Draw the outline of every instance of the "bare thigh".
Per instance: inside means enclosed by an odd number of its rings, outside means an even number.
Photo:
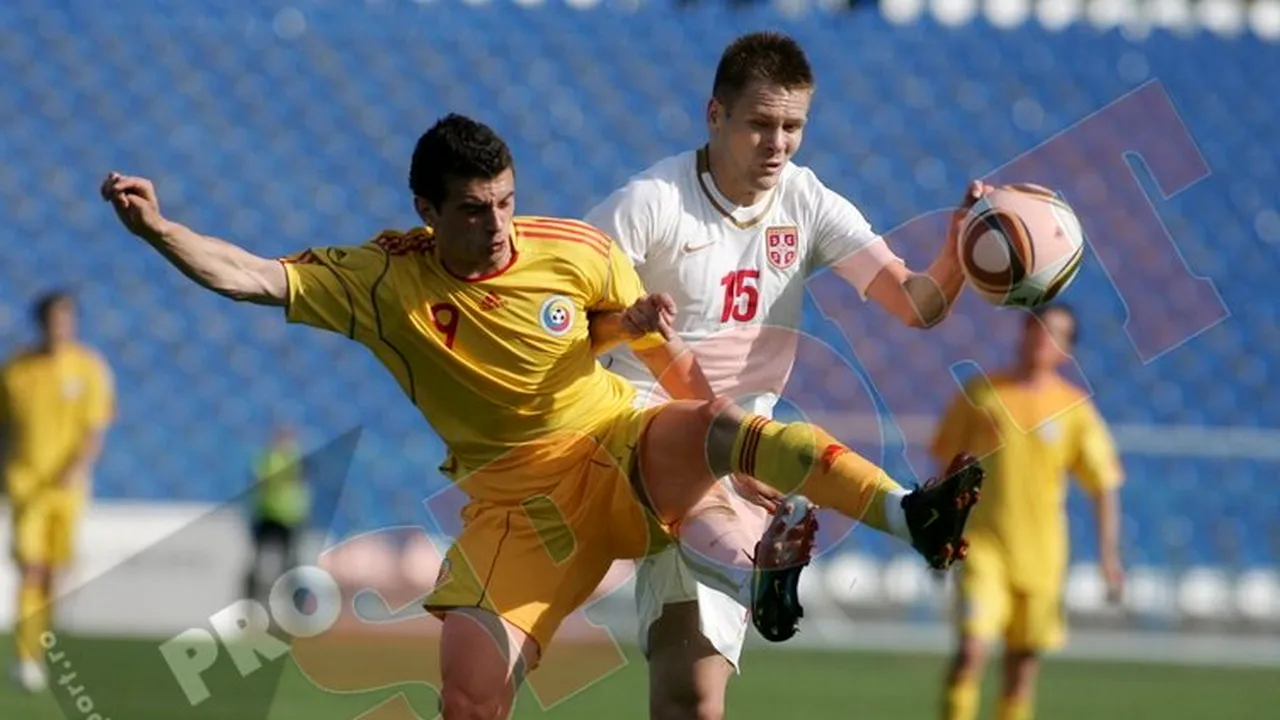
[[[641,439],[639,450],[639,469],[641,482],[653,510],[664,523],[676,523],[695,508],[720,477],[731,471],[730,457],[739,426],[746,416],[745,411],[728,401],[675,401],[665,405],[655,413]]]
[[[710,720],[723,716],[727,683],[733,673],[733,666],[726,658],[718,653],[700,630],[698,605],[696,601],[667,604],[662,615],[649,630],[650,716],[652,720]]]

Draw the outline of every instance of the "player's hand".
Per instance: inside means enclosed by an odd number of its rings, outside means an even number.
[[[167,222],[160,212],[159,203],[153,183],[146,178],[126,176],[112,171],[102,183],[100,191],[103,199],[111,204],[121,222],[132,234],[149,241],[158,238],[162,233]]]
[[[953,257],[958,246],[960,229],[968,212],[979,199],[993,191],[994,187],[979,180],[975,180],[970,183],[960,204],[953,212],[948,228],[947,239],[947,250]]]
[[[624,311],[622,321],[624,330],[635,338],[654,332],[660,333],[664,339],[670,340],[676,337],[673,326],[676,310],[675,302],[668,294],[658,293],[644,296]]]
[[[749,502],[763,508],[771,513],[775,512],[779,504],[785,497],[780,491],[751,476],[736,473],[731,476],[731,480],[738,494]]]
[[[1108,602],[1117,606],[1123,599],[1125,577],[1123,567],[1117,555],[1112,553],[1108,553],[1103,556],[1101,563],[1101,568],[1106,589],[1106,597]]]

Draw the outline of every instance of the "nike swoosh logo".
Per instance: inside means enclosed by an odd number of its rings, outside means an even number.
[[[923,529],[928,527],[936,521],[940,516],[938,510],[934,509],[930,509],[931,515],[930,519],[921,526]]]
[[[686,243],[683,248],[684,252],[689,253],[697,252],[714,244],[714,242],[707,242],[699,245],[695,245],[691,243]]]

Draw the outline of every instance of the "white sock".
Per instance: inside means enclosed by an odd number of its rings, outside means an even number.
[[[902,489],[896,489],[889,492],[884,499],[884,506],[885,516],[892,535],[906,542],[910,543],[912,539],[901,502],[908,493]]]

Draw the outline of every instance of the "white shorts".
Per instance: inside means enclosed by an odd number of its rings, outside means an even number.
[[[700,631],[718,653],[731,662],[735,669],[740,672],[739,662],[750,620],[750,610],[739,599],[698,580],[690,566],[682,559],[678,544],[638,562],[635,586],[639,625],[639,644],[647,658],[649,628],[663,615],[664,605],[692,601],[698,602]],[[769,517],[766,510],[743,499],[727,481],[722,481],[729,489],[730,504],[742,522],[749,524],[749,533],[753,538],[762,535]]]

